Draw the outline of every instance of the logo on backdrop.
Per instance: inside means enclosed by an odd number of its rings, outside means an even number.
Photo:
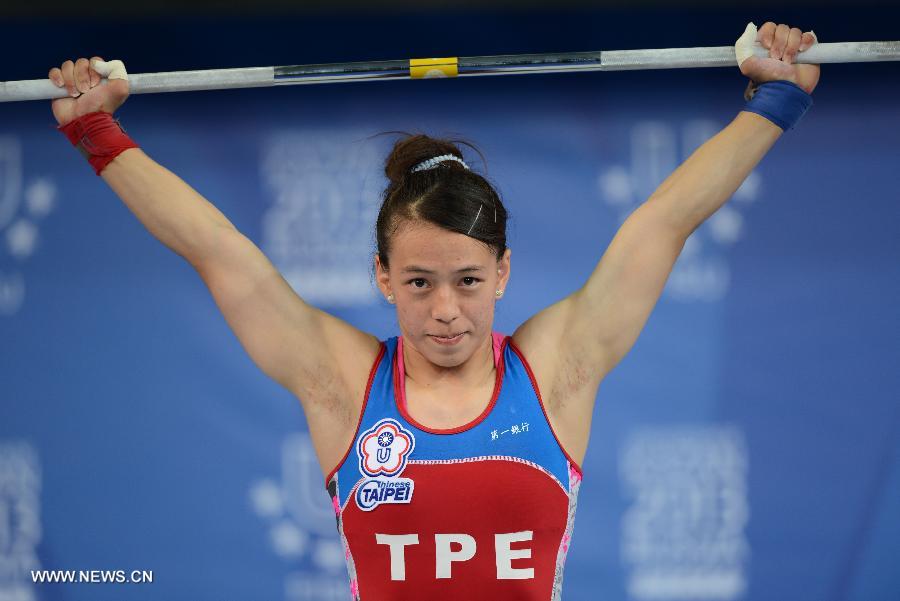
[[[21,139],[16,136],[0,136],[0,248],[0,316],[10,316],[16,314],[22,306],[25,296],[25,281],[23,265],[34,253],[39,245],[39,224],[54,209],[56,197],[56,186],[49,178],[41,177],[24,182]]]
[[[743,433],[735,427],[698,425],[645,428],[632,432],[620,452],[620,475],[625,494],[634,500],[623,516],[621,541],[622,557],[628,572],[626,583],[629,598],[638,600],[697,599],[731,601],[743,597],[747,588],[746,562],[750,555],[745,530],[749,517],[747,482],[748,459]]]
[[[0,598],[19,601],[33,601],[38,598],[30,575],[31,571],[42,569],[36,553],[41,539],[41,516],[40,512],[41,468],[37,454],[32,446],[26,443],[0,443]]]
[[[411,479],[398,477],[407,465],[408,459],[415,447],[415,436],[395,420],[387,418],[381,420],[372,427],[358,436],[356,446],[360,472],[369,477],[358,485],[355,495],[356,504],[364,511],[370,511],[382,504],[410,504],[414,489],[414,483]]]
[[[346,601],[348,582],[342,547],[335,525],[334,512],[308,432],[288,435],[281,444],[281,480],[268,477],[257,480],[250,486],[249,495],[252,508],[264,524],[270,547],[289,567],[284,580],[285,601]]]
[[[630,165],[615,165],[603,170],[597,178],[598,194],[618,214],[621,223],[638,206],[644,202],[669,175],[701,145],[721,130],[721,125],[711,120],[693,120],[685,123],[679,132],[674,124],[654,121],[640,121],[630,129]],[[730,270],[723,251],[739,240],[744,234],[743,213],[757,200],[762,178],[754,171],[748,176],[729,201],[689,237],[665,287],[664,294],[674,300],[687,302],[691,301],[712,302],[722,299],[729,288]]]
[[[371,278],[374,228],[384,176],[379,170],[384,158],[374,143],[364,140],[366,133],[330,129],[322,131],[310,130],[274,133],[262,142],[260,171],[261,179],[273,202],[262,217],[262,248],[295,290],[308,302],[333,306],[371,305],[378,299]]]

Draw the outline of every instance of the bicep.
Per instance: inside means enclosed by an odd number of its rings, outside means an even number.
[[[595,351],[607,370],[612,369],[631,349],[653,310],[686,240],[685,236],[656,213],[652,204],[645,203],[636,209],[622,225],[605,252],[585,285],[572,296],[573,304],[571,326],[573,332],[594,342]]]
[[[216,240],[214,252],[196,267],[229,325],[249,355],[262,371],[283,385],[303,400],[305,409],[308,402],[328,405],[340,410],[343,396],[351,397],[360,380],[364,381],[380,345],[376,338],[308,304],[299,297],[259,248],[237,230],[227,230]]]
[[[616,234],[588,281],[582,288],[536,314],[515,331],[513,339],[529,360],[550,418],[564,447],[577,457],[583,457],[587,445],[594,403],[599,385],[607,374],[631,348],[659,297],[674,263],[684,244],[684,238],[664,223],[657,221],[652,210],[642,210],[643,205],[633,213]]]
[[[513,337],[521,348],[527,348],[544,368],[547,382],[598,383],[630,350],[647,321],[661,294],[670,273],[685,243],[685,236],[656,214],[654,207],[646,203],[637,208],[619,229],[584,286],[558,302],[542,310],[520,326]],[[579,387],[559,385],[562,390]]]

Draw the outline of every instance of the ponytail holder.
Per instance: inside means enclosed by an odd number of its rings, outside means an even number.
[[[445,161],[450,160],[455,161],[463,165],[467,169],[469,169],[468,165],[461,159],[451,154],[446,154],[423,161],[412,168],[410,172],[416,172],[433,168]]]

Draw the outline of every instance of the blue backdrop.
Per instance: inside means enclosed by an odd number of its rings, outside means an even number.
[[[697,599],[896,599],[900,588],[900,345],[900,259],[898,66],[825,66],[813,109],[772,150],[730,201],[691,237],[636,347],[600,387],[563,591],[567,601]],[[191,267],[154,240],[55,129],[47,102],[0,106],[0,600],[150,599],[348,600],[347,577],[330,507],[298,401],[254,368]],[[698,146],[725,126],[741,109],[745,80],[736,69],[564,75],[360,84],[131,97],[118,115],[147,154],[181,176],[256,241],[306,300],[382,338],[396,334],[395,316],[372,282],[373,227],[389,138],[370,135],[392,129],[467,136],[480,147],[511,214],[512,279],[497,314],[496,329],[510,334],[523,320],[582,285],[625,216]],[[40,78],[53,63],[96,52],[125,60],[131,72],[244,65],[513,52],[731,44],[749,20],[777,19],[816,29],[821,41],[898,39],[827,12],[833,36],[821,30],[815,14],[771,16],[737,13],[701,17],[667,15],[608,14],[439,16],[287,22],[192,22],[168,25],[165,53],[151,50],[160,25],[95,23],[79,34],[106,40],[100,49],[78,41],[65,23],[25,23],[9,33],[22,42],[37,34],[55,41],[6,74],[6,79]],[[32,584],[30,570],[153,570],[152,584]],[[289,31],[305,53],[287,58]],[[407,31],[413,52],[397,39]],[[469,26],[459,49],[450,45]]]

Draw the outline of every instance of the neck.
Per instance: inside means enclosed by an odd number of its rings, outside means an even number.
[[[435,364],[419,352],[415,347],[404,340],[403,349],[404,370],[407,379],[412,381],[422,388],[434,388],[455,387],[468,388],[483,385],[485,381],[492,380],[495,369],[493,351],[493,339],[490,333],[469,358],[458,366],[446,367]]]

